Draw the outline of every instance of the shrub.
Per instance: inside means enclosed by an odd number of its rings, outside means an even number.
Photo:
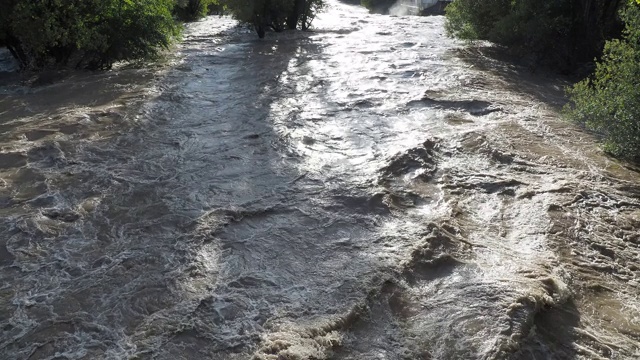
[[[219,4],[217,0],[177,0],[174,9],[174,13],[180,20],[189,22],[198,20],[204,17],[211,12],[219,11]]]
[[[292,29],[296,29],[298,26],[304,30],[308,28],[316,14],[323,8],[324,4],[323,0],[223,0],[222,3],[225,7],[234,17],[240,21],[254,25],[259,36],[264,37],[266,28],[271,28],[276,31],[280,31],[286,28]]]
[[[575,68],[576,63],[589,61],[601,51],[605,38],[619,33],[620,29],[616,17],[616,13],[620,0],[551,0],[547,1],[527,0],[454,0],[446,9],[447,22],[446,28],[450,35],[469,40],[488,40],[497,44],[506,46],[511,53],[532,59],[536,63],[559,67],[563,72]]]
[[[384,14],[388,14],[390,9],[396,2],[396,0],[361,0],[361,5],[365,7],[372,13]]]
[[[179,32],[179,26],[174,20],[171,11],[174,5],[173,0],[137,0],[133,1],[107,0],[51,0],[49,1],[14,1],[9,4],[3,2],[0,36],[20,63],[23,68],[39,68],[51,66],[64,66],[71,63],[77,67],[97,69],[111,67],[114,62],[137,60],[151,57],[157,54],[158,50],[169,45]]]
[[[465,40],[476,40],[481,39],[490,40],[494,28],[499,21],[510,14],[511,0],[455,0],[446,8],[446,16],[447,20],[445,27],[449,34]]]
[[[19,40],[14,36],[11,30],[11,17],[13,14],[13,10],[17,4],[17,0],[0,0],[0,47],[4,47],[8,48],[12,55],[22,64],[27,61],[26,56],[22,51]]]
[[[309,29],[316,15],[324,9],[325,5],[324,0],[305,0],[303,1],[298,1],[299,5],[301,3],[299,11],[294,8],[294,11],[298,14],[298,18],[294,20],[294,28],[296,23],[300,25],[301,29],[305,31]],[[290,22],[288,27],[292,28],[292,24]],[[291,22],[291,17],[289,21]]]
[[[632,3],[620,13],[626,24],[622,39],[608,41],[605,46],[603,58],[596,64],[595,72],[592,77],[578,83],[568,91],[572,101],[564,110],[568,118],[603,136],[605,150],[616,156],[636,160],[640,159],[640,6]]]

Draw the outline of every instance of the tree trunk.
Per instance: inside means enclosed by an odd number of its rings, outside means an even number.
[[[17,38],[10,34],[8,34],[6,38],[6,46],[9,50],[13,57],[18,61],[21,68],[23,69],[28,66],[28,57],[22,48],[20,41]]]
[[[295,0],[294,5],[294,6],[290,15],[287,19],[287,27],[290,29],[296,29],[301,16],[305,9],[305,0]]]

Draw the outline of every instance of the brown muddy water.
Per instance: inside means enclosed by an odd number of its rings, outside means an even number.
[[[392,17],[367,14],[363,9],[333,2],[315,24],[315,31],[269,34],[264,41],[227,18],[213,17],[188,26],[184,41],[167,63],[143,69],[125,67],[102,73],[78,73],[30,82],[6,71],[0,77],[0,359],[639,359],[640,177],[637,172],[601,154],[593,138],[559,119],[564,82],[542,74],[532,74],[485,55],[490,48],[470,47],[445,37],[442,17]]]

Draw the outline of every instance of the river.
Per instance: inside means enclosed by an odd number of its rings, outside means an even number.
[[[121,66],[109,72],[49,74],[33,77],[6,72],[0,74],[0,356],[4,359],[533,359],[632,359],[640,357],[640,200],[640,172],[601,153],[594,137],[560,120],[565,80],[500,61],[487,43],[470,46],[445,36],[443,18],[370,15],[362,8],[329,1],[328,9],[315,20],[313,32],[268,33],[264,40],[227,17],[213,17],[188,25],[182,42],[164,62],[144,67]]]

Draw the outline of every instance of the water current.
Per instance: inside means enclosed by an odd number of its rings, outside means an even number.
[[[634,359],[640,357],[640,176],[635,169],[604,156],[592,136],[559,119],[565,81],[498,60],[488,44],[467,45],[446,37],[443,18],[370,15],[361,8],[331,1],[310,32],[268,33],[264,40],[227,17],[213,17],[188,25],[183,41],[164,62],[144,67],[123,66],[104,73],[48,73],[32,77],[5,71],[0,77],[0,359],[512,359]]]

